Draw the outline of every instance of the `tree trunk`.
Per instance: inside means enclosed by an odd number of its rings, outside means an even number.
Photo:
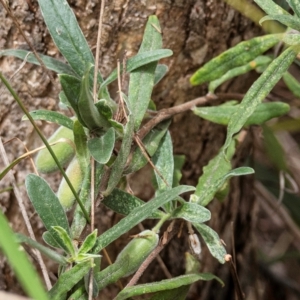
[[[141,42],[144,26],[149,15],[156,14],[160,20],[163,34],[164,47],[172,50],[175,55],[163,61],[169,66],[169,73],[155,88],[153,97],[158,109],[175,106],[206,94],[208,86],[191,87],[189,80],[191,74],[205,62],[241,41],[248,39],[258,34],[260,30],[250,21],[219,0],[206,1],[202,0],[158,0],[132,1],[124,0],[106,1],[101,44],[100,67],[103,77],[107,76],[116,65],[117,59],[123,56],[126,49],[128,58],[136,53]],[[252,263],[251,251],[254,207],[253,180],[248,176],[232,180],[230,194],[222,204],[215,199],[209,207],[212,213],[212,218],[209,224],[220,236],[226,244],[228,253],[232,253],[231,240],[234,236],[237,261],[243,263],[243,269],[237,268],[243,291],[247,294],[252,283],[248,278]],[[171,130],[175,154],[184,154],[186,158],[183,173],[182,183],[195,185],[205,165],[213,158],[224,142],[226,128],[202,120],[188,111],[174,117]],[[19,70],[23,61],[12,58],[0,58],[0,68],[8,78],[13,77],[10,81],[29,110],[45,108],[54,110],[58,109],[58,93],[60,88],[56,76],[54,85],[41,68],[27,63]],[[10,161],[24,153],[24,146],[21,141],[31,150],[40,145],[40,141],[28,122],[21,121],[22,114],[14,101],[2,86],[0,106],[0,122],[1,138],[5,142],[15,137],[19,138],[4,145]],[[22,28],[38,52],[57,57],[61,57],[47,31],[35,1],[10,0],[10,5]],[[210,272],[219,276],[225,283],[225,289],[214,282],[193,284],[188,299],[234,299],[233,282],[227,265],[221,265],[214,259],[203,244],[201,271]],[[91,48],[95,50],[100,1],[86,0],[69,1]],[[162,258],[173,276],[184,274],[184,254],[188,249],[186,229],[180,238],[174,240],[162,254]],[[15,48],[29,49],[15,26],[2,7],[0,8],[0,49]],[[0,193],[2,207],[16,232],[25,231],[13,192]],[[134,193],[143,199],[149,199],[153,191],[145,177],[140,176],[131,176],[131,186]],[[1,258],[0,289],[16,292],[18,288],[5,261]],[[253,81],[251,75],[245,75],[237,81],[232,81],[221,88],[221,92],[244,93]],[[247,131],[244,140],[239,146],[234,161],[234,166],[241,164],[251,151],[252,143],[251,136]],[[15,177],[25,195],[23,183],[26,175],[33,170],[28,159],[15,166]],[[165,278],[158,265],[153,263],[140,281],[159,280]],[[103,212],[97,217],[100,233],[111,225],[110,217],[105,216]],[[32,220],[38,237],[44,231],[34,216]],[[54,129],[52,125],[38,122],[48,136]],[[110,292],[114,293],[116,289],[108,288],[106,299],[112,299]],[[9,187],[8,179],[3,179],[0,188]],[[51,178],[53,187],[57,184],[59,175]],[[28,208],[33,214],[33,209],[27,203]],[[0,169],[4,166],[0,161]],[[117,90],[114,85],[111,90]],[[111,246],[117,248],[117,243]]]

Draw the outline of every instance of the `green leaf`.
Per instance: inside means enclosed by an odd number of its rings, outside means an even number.
[[[94,64],[94,59],[92,53],[86,40],[77,22],[76,18],[67,1],[65,0],[38,0],[41,11],[45,22],[54,42],[62,54],[67,60],[74,71],[80,76],[82,76],[88,63]]]
[[[160,144],[157,150],[152,158],[153,163],[157,169],[163,177],[165,179],[166,183],[163,180],[155,170],[154,170],[157,183],[159,192],[160,191],[172,188],[174,168],[173,151],[173,146],[170,133],[168,132],[167,132],[162,139]],[[165,184],[167,183],[168,185]]]
[[[46,55],[40,54],[38,54],[40,58],[46,67],[46,68],[55,72],[59,74],[66,74],[74,76],[76,76],[76,75],[71,67],[61,61]],[[40,65],[40,64],[33,53],[29,51],[25,50],[17,49],[6,49],[0,51],[0,57],[3,56],[13,56],[21,59],[33,64]]]
[[[107,131],[103,136],[94,138],[89,140],[88,143],[88,148],[91,154],[94,158],[95,160],[101,164],[106,164],[109,160],[112,154],[114,148],[115,140],[115,129],[111,128],[107,130]]]
[[[172,121],[168,120],[160,123],[149,132],[142,141],[150,157],[154,155],[158,148],[161,140],[165,134],[171,122]],[[139,147],[137,147],[133,153],[133,155],[130,163],[128,167],[129,168],[126,168],[124,173],[127,174],[135,172],[140,169],[147,164],[147,160]]]
[[[142,53],[139,52],[138,54],[128,59],[126,65],[126,73],[130,73],[143,66],[145,66],[150,63],[156,62],[163,58],[165,58],[170,56],[174,53],[170,50],[168,49],[154,49],[150,51],[150,48],[149,50]],[[112,71],[112,72],[105,80],[101,85],[99,92],[99,94],[100,98],[101,98],[103,91],[107,86],[118,78],[118,73],[117,68]],[[157,82],[162,78],[163,74],[163,69],[161,66],[157,72]],[[120,72],[122,72],[124,68],[120,67]]]
[[[66,116],[60,113],[54,111],[44,110],[34,110],[36,111],[31,111],[30,114],[34,120],[44,120],[50,122],[52,122],[65,127],[72,130],[73,128],[73,120]],[[28,120],[27,116],[23,116],[22,119],[23,120]]]
[[[190,288],[190,285],[186,285],[178,288],[175,288],[171,290],[166,290],[158,292],[157,292],[148,299],[149,300],[170,300],[168,299],[177,300],[186,300],[186,298]]]
[[[174,155],[174,169],[173,178],[173,182],[172,186],[175,187],[179,185],[181,180],[182,174],[181,170],[185,162],[185,155]]]
[[[220,181],[231,169],[231,164],[230,160],[231,160],[235,152],[235,141],[232,141],[225,156],[221,151],[212,159],[209,161],[208,165],[203,168],[203,173],[199,179],[196,188],[195,195],[200,198],[196,200],[198,203],[204,206],[212,200],[214,196],[217,191],[217,187],[215,183]]]
[[[88,169],[88,167],[90,163],[90,154],[88,150],[87,143],[87,137],[83,127],[81,123],[77,120],[75,120],[73,128],[74,137],[74,141],[76,149],[76,157],[79,163],[82,175],[82,177],[84,177]]]
[[[155,85],[159,83],[166,74],[168,71],[168,66],[163,64],[158,64],[156,67],[155,71],[154,84]]]
[[[204,207],[203,206],[196,203],[186,202],[175,210],[172,215],[173,218],[181,218],[186,220],[187,221],[191,222],[202,223],[207,221],[211,219],[211,214],[209,210]]]
[[[60,238],[63,242],[65,246],[66,249],[68,249],[68,251],[67,253],[72,257],[76,256],[75,255],[75,249],[72,241],[69,235],[64,228],[63,228],[59,226],[52,226],[52,227],[56,232]]]
[[[25,181],[26,188],[29,198],[42,221],[45,227],[51,234],[56,241],[63,249],[68,250],[64,245],[59,237],[52,227],[53,226],[59,226],[66,230],[67,234],[70,232],[68,223],[66,215],[64,210],[57,197],[51,189],[45,180],[38,176],[34,174],[28,174]]]
[[[217,79],[210,82],[209,87],[209,92],[214,92],[216,88],[225,82],[237,76],[239,76],[259,67],[261,67],[269,64],[272,60],[273,59],[267,56],[258,56],[253,60],[242,66],[234,68],[226,72],[224,75]]]
[[[14,234],[9,225],[4,215],[0,209],[0,226],[1,230],[0,243],[0,248],[2,253],[7,257],[8,261],[15,273],[21,285],[25,291],[32,299],[47,300],[49,299],[45,291],[42,283],[38,274],[29,260],[23,250],[21,250],[19,244],[16,242]]]
[[[84,277],[93,266],[91,262],[90,261],[86,261],[86,262],[75,265],[71,270],[67,271],[60,276],[53,287],[52,288],[48,293],[49,299],[54,300],[60,300],[65,299],[66,296],[69,291]]]
[[[21,243],[25,243],[32,247],[36,248],[37,249],[43,254],[52,260],[62,265],[66,265],[67,264],[67,260],[66,258],[55,251],[52,250],[47,247],[46,247],[34,240],[22,234],[16,234],[17,240]]]
[[[97,238],[97,229],[96,229],[86,237],[81,246],[78,252],[78,255],[85,254],[89,252],[94,246]]]
[[[260,125],[273,118],[281,116],[285,114],[289,111],[290,107],[288,104],[281,102],[269,102],[265,103],[259,103],[252,114],[247,120],[243,126],[256,125]],[[195,114],[205,119],[218,124],[224,125],[228,125],[232,115],[239,109],[239,105],[228,105],[222,104],[224,105],[205,107],[197,107],[192,109]]]
[[[284,81],[286,85],[293,94],[295,96],[298,98],[300,98],[300,84],[298,80],[288,72],[287,72],[283,74],[283,81]]]
[[[213,257],[215,257],[220,263],[224,264],[225,262],[225,256],[227,253],[217,233],[209,227],[207,225],[200,223],[193,223],[193,225],[201,235],[209,249],[209,250]]]
[[[257,106],[269,93],[282,76],[287,70],[295,58],[300,48],[292,46],[287,49],[277,58],[272,62],[264,72],[254,83],[247,92],[237,110],[231,117],[228,127],[227,135],[225,143],[223,149],[225,152],[232,140],[233,135],[240,131],[246,122],[246,121],[252,114],[255,110]]]
[[[104,198],[104,200],[100,203],[102,203],[109,208],[118,213],[123,215],[127,215],[133,210],[138,207],[142,206],[145,202],[138,198],[126,192],[119,189],[115,188],[112,192],[111,194]],[[166,214],[159,210],[152,212],[152,214],[148,218],[160,219],[161,218]]]
[[[271,34],[266,36],[257,37],[247,41],[242,42],[222,53],[208,62],[195,73],[193,75],[190,79],[191,85],[199,85],[203,83],[212,81],[223,76],[227,72],[237,67],[244,65],[274,46],[280,41],[283,35],[281,34]]]
[[[206,206],[211,200],[218,190],[220,190],[222,187],[226,182],[226,181],[232,177],[246,175],[253,174],[254,172],[255,171],[251,168],[247,167],[241,167],[232,170],[223,176],[214,181],[210,187],[206,190],[203,196],[203,198],[200,198],[200,204],[204,206]]]
[[[106,190],[102,193],[105,197],[109,195],[117,185],[122,177],[123,175],[123,171],[126,165],[130,151],[133,137],[134,133],[134,119],[132,114],[131,113],[128,117],[128,121],[125,127],[123,139],[119,153],[112,166],[111,171]]]
[[[300,1],[298,0],[286,0],[286,1],[292,9],[299,19],[300,17]]]
[[[82,79],[79,96],[78,103],[78,108],[80,116],[83,121],[85,126],[91,130],[99,128],[103,128],[106,129],[110,127],[110,125],[106,118],[101,114],[99,112],[95,105],[90,89],[90,81],[89,76],[92,65],[89,65],[86,69],[85,73]]]
[[[43,233],[42,237],[45,243],[54,248],[61,248],[60,244],[58,243],[49,231],[47,231]]]
[[[65,96],[69,104],[72,108],[76,114],[77,117],[81,124],[85,124],[84,123],[79,113],[78,104],[80,92],[81,82],[77,77],[72,76],[64,74],[58,76]]]
[[[172,200],[182,193],[194,190],[194,187],[188,186],[180,186],[164,192],[150,201],[138,207],[130,212],[129,215],[124,218],[118,223],[114,226],[109,229],[104,233],[97,239],[96,245],[93,250],[93,253],[97,253],[113,241],[126,232],[145,219],[149,216],[160,207],[166,203]]]
[[[292,30],[288,32],[283,36],[283,37],[282,41],[288,45],[295,45],[300,44],[300,34],[296,31]]]
[[[254,0],[266,13],[266,14],[270,15],[283,14],[289,15],[289,13],[278,5],[273,2],[275,1],[269,0]]]
[[[143,40],[138,53],[144,59],[141,59],[144,63],[142,67],[138,68],[131,72],[130,77],[128,93],[128,105],[131,112],[134,116],[135,121],[134,129],[137,130],[141,123],[148,107],[154,85],[155,71],[157,64],[158,59],[162,58],[162,56],[158,58],[158,54],[156,60],[149,63],[145,65],[146,62],[147,52],[150,51],[150,53],[164,53],[164,57],[172,56],[172,51],[160,49],[162,46],[162,37],[160,31],[160,25],[157,16],[149,16],[144,33]]]
[[[122,290],[117,296],[114,300],[122,300],[127,299],[134,296],[157,292],[159,291],[170,290],[186,285],[190,285],[195,282],[199,280],[209,281],[215,279],[223,286],[224,284],[221,279],[214,275],[209,273],[198,273],[196,274],[191,274],[179,276],[171,279],[161,280],[163,281],[157,282],[144,284],[128,287]]]
[[[265,21],[274,20],[278,21],[286,26],[296,30],[299,30],[300,28],[300,23],[299,19],[293,16],[289,15],[268,15],[264,17],[258,22],[261,24]]]

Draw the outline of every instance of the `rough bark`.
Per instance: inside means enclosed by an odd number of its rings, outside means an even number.
[[[189,76],[202,64],[223,51],[241,41],[256,35],[260,29],[220,0],[193,0],[137,1],[120,0],[106,2],[104,21],[104,29],[101,45],[101,71],[105,77],[116,65],[116,61],[126,49],[128,57],[136,53],[141,42],[144,26],[148,15],[156,14],[161,23],[165,48],[173,49],[174,55],[164,61],[170,68],[168,75],[161,81],[154,91],[153,98],[159,109],[174,106],[204,95],[207,86],[191,87],[189,83]],[[248,177],[233,180],[230,196],[222,203],[214,201],[209,207],[212,213],[212,219],[209,225],[216,230],[227,245],[228,252],[232,253],[231,236],[235,236],[237,258],[250,268],[252,262],[249,253],[251,241],[251,231],[254,223],[253,212],[255,204],[253,194],[253,181]],[[171,130],[175,154],[186,154],[186,162],[184,166],[182,183],[195,185],[202,169],[217,152],[224,140],[225,128],[202,120],[188,112],[174,117]],[[38,108],[57,109],[59,85],[56,77],[54,85],[40,67],[27,64],[10,80],[29,111]],[[33,43],[37,51],[56,57],[60,56],[45,27],[35,1],[27,1],[11,0],[10,5],[25,32]],[[22,114],[9,94],[2,86],[0,105],[0,125],[1,137],[5,142],[16,136],[32,150],[41,143],[28,122],[21,121]],[[222,289],[214,283],[198,283],[191,288],[190,299],[233,299],[234,292],[228,266],[220,266],[204,248],[201,265],[201,271],[211,272],[219,276],[225,281],[226,287]],[[98,17],[100,8],[99,1],[89,0],[68,1],[74,10],[83,31],[90,45],[94,49],[96,42]],[[184,272],[184,252],[188,250],[185,233],[181,238],[175,241],[161,254],[173,277]],[[0,48],[28,48],[12,21],[8,18],[4,9],[0,6]],[[16,231],[25,231],[13,193],[9,191],[0,195],[2,208]],[[143,199],[148,199],[153,191],[142,175],[131,177],[133,191]],[[18,289],[6,263],[1,258],[0,289],[14,291]],[[234,81],[222,87],[222,91],[244,93],[252,82],[248,74],[238,81]],[[0,67],[7,77],[11,77],[21,65],[22,61],[12,58],[0,58]],[[239,148],[233,164],[237,166],[247,157],[251,148],[251,136],[247,135]],[[14,140],[5,145],[10,161],[25,152],[21,141]],[[32,169],[29,161],[22,161],[14,171],[17,182],[22,185],[25,177]],[[164,279],[164,276],[158,266],[153,263],[141,281]],[[111,225],[111,215],[102,209],[97,218],[101,232]],[[250,284],[247,278],[247,270],[239,270],[245,293]],[[51,125],[39,122],[45,133],[49,134],[54,129]],[[33,217],[33,222],[39,235],[42,231],[41,224]],[[120,244],[113,244],[109,249],[116,252]],[[110,299],[113,288],[108,288],[106,299]],[[9,183],[5,180],[0,183],[1,188],[7,187]],[[58,177],[54,177],[52,185],[56,184]],[[0,162],[1,170],[4,165]],[[33,212],[29,205],[28,210]]]

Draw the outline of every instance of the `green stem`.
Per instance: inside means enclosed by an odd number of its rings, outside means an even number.
[[[85,217],[88,223],[90,223],[90,219],[88,214],[77,194],[74,188],[65,172],[61,166],[56,156],[48,142],[40,130],[36,125],[32,117],[27,110],[19,97],[15,92],[9,83],[3,75],[1,71],[0,74],[0,78],[9,91],[16,101],[22,110],[29,120],[40,137],[48,150],[56,163],[66,181],[75,197],[76,200],[82,210]]]
[[[164,223],[166,221],[171,218],[171,215],[172,214],[168,213],[164,215],[156,225],[153,229],[152,227],[152,230],[153,232],[158,233],[161,227]]]

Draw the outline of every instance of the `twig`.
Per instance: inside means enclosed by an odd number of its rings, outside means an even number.
[[[230,269],[232,276],[235,288],[235,290],[237,297],[238,300],[242,300],[245,299],[245,296],[242,291],[241,288],[237,273],[235,265],[233,261],[232,260],[232,256],[228,254],[225,257],[225,261],[229,263]]]
[[[278,204],[276,197],[267,190],[260,182],[256,181],[254,185],[257,192],[261,197],[258,197],[258,200],[260,200],[260,205],[263,207],[268,206],[266,207],[271,208],[273,214],[274,211],[280,218],[285,225],[287,229],[291,234],[294,238],[294,244],[299,250],[300,248],[299,242],[300,240],[300,232],[299,228],[294,222],[290,216],[290,215],[282,205]]]
[[[209,94],[205,96],[198,98],[177,106],[165,109],[163,109],[157,112],[156,116],[155,116],[138,131],[137,134],[141,140],[146,136],[146,134],[158,124],[163,121],[170,118],[175,115],[186,111],[191,109],[196,106],[199,105],[206,103],[209,101],[218,99],[217,95]]]
[[[29,220],[29,219],[25,205],[23,201],[23,198],[20,192],[14,177],[12,173],[10,172],[9,171],[8,175],[13,186],[14,192],[24,220],[26,227],[31,238],[32,239],[36,241],[36,240],[33,229]],[[50,279],[48,275],[48,272],[46,267],[41,256],[40,252],[36,250],[35,253],[41,269],[48,290],[50,290],[52,286]],[[9,166],[9,163],[1,138],[0,139],[0,148],[1,156],[5,166]]]
[[[175,225],[173,220],[172,222],[164,233],[164,234],[159,244],[151,253],[142,264],[136,272],[135,274],[125,288],[128,287],[135,285],[144,272],[145,270],[154,259],[163,249],[169,242],[177,233],[180,227],[176,222]]]

